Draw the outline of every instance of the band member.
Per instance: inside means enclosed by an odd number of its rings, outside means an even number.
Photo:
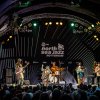
[[[79,63],[76,69],[77,75],[78,84],[81,84],[82,83],[83,85],[84,81],[84,67],[80,65],[82,64],[80,63]]]
[[[23,67],[23,63],[22,59],[19,58],[17,61],[15,68],[16,78],[17,84],[19,85],[23,85],[24,81],[24,75],[25,71],[24,68],[26,68],[29,63],[28,63],[24,66]]]
[[[51,69],[53,77],[51,78],[51,82],[54,83],[58,83],[59,85],[60,77],[60,69],[57,65],[56,67],[56,62],[53,62],[52,65]]]
[[[51,72],[50,68],[48,67],[50,66],[46,66],[46,68],[42,68],[44,67],[43,63],[41,69],[42,73],[42,77],[41,75],[42,82],[44,86],[48,86],[49,82],[49,76]]]
[[[53,62],[52,65],[51,69],[53,73],[54,74],[58,74],[56,71],[58,70],[58,66],[56,66],[56,62]]]
[[[96,84],[96,74],[95,69],[97,65],[98,65],[96,61],[94,61],[93,66],[93,72],[92,76],[93,74],[92,80],[92,84]]]
[[[95,68],[95,71],[97,79],[97,84],[100,85],[100,64],[99,62]]]
[[[93,74],[96,78],[96,74],[95,70],[98,65],[99,64],[95,61],[94,60],[93,70]]]

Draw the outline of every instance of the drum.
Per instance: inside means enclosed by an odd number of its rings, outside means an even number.
[[[50,74],[49,77],[49,81],[52,83],[56,83],[57,81],[57,77],[56,76],[52,76],[52,74]]]
[[[55,71],[55,75],[60,75],[60,71]]]

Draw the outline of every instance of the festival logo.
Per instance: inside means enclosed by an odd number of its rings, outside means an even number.
[[[45,55],[47,57],[64,57],[64,45],[60,43],[59,43],[56,45],[51,45],[44,42],[42,42],[41,47],[41,55]]]

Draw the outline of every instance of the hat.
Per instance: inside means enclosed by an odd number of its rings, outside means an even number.
[[[18,57],[18,61],[22,62],[21,61],[23,60],[19,58]]]

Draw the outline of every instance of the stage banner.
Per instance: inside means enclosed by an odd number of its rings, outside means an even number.
[[[59,43],[53,44],[54,43],[50,43],[42,42],[41,45],[41,55],[42,55],[46,57],[58,57],[56,58],[60,57],[64,57],[64,49],[65,49],[63,44]]]

